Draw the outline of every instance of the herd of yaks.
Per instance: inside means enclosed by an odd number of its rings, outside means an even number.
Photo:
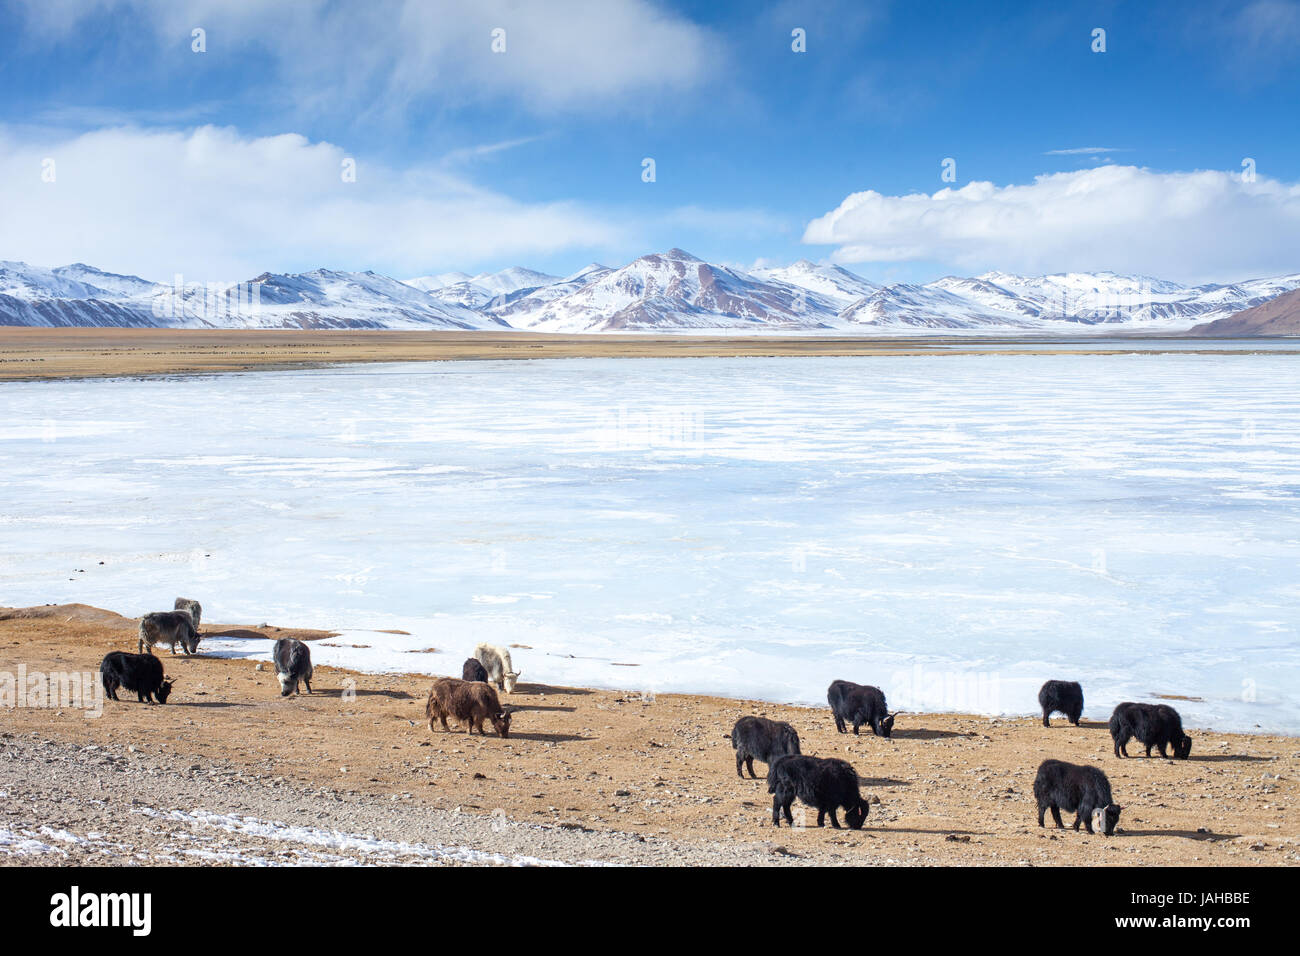
[[[843,808],[847,824],[857,830],[864,825],[870,805],[861,795],[858,774],[846,760],[801,755],[798,733],[789,723],[748,715],[737,720],[731,734],[739,777],[744,766],[754,778],[753,760],[768,763],[767,786],[773,796],[772,823],[779,827],[782,816],[793,824],[791,806],[796,797],[818,811],[817,825],[822,827],[828,814],[833,827],[839,828],[836,810]],[[1089,833],[1113,834],[1122,808],[1114,802],[1109,780],[1100,768],[1048,758],[1039,766],[1033,787],[1040,828],[1049,809],[1058,828],[1064,827],[1060,811],[1075,813],[1074,830],[1083,825]],[[1189,757],[1192,741],[1183,731],[1180,715],[1169,705],[1124,702],[1115,707],[1108,723],[1116,757],[1128,757],[1127,744],[1136,737],[1150,757],[1153,747],[1165,758],[1169,747],[1178,760]],[[855,735],[866,724],[876,736],[890,738],[896,715],[889,713],[884,693],[878,688],[835,679],[828,688],[827,698],[838,732],[846,733],[850,724]],[[1044,727],[1049,727],[1052,713],[1063,713],[1077,727],[1083,710],[1083,690],[1077,681],[1048,680],[1038,693]]]
[[[793,824],[792,805],[796,797],[818,811],[817,827],[829,816],[832,827],[841,828],[836,812],[842,808],[849,827],[860,830],[869,814],[869,803],[861,796],[859,775],[846,760],[802,755],[798,733],[791,724],[754,715],[739,718],[730,734],[738,777],[746,769],[755,780],[754,759],[768,764],[767,789],[773,796],[772,822]],[[481,735],[489,722],[500,737],[508,738],[513,708],[501,706],[496,689],[512,694],[518,677],[507,649],[480,643],[463,666],[461,678],[435,678],[427,697],[426,712],[429,728],[449,731],[448,717]],[[198,601],[177,597],[172,611],[147,613],[140,621],[138,653],[111,652],[101,661],[101,679],[108,698],[118,700],[117,689],[135,692],[141,702],[165,703],[175,682],[152,652],[154,644],[169,643],[174,654],[178,643],[187,655],[197,650],[202,609]],[[1122,808],[1114,803],[1109,780],[1099,768],[1049,758],[1039,766],[1033,787],[1040,828],[1049,809],[1057,828],[1064,828],[1061,811],[1076,814],[1072,828],[1113,835]],[[1123,702],[1116,706],[1108,722],[1116,757],[1128,757],[1127,744],[1136,738],[1149,758],[1154,747],[1162,757],[1188,758],[1193,740],[1183,732],[1180,715],[1169,705]],[[827,698],[838,732],[859,734],[861,726],[869,726],[875,736],[890,738],[897,714],[888,712],[885,695],[876,687],[835,679],[828,688]],[[296,693],[301,682],[311,694],[312,667],[308,645],[290,637],[275,642],[272,657],[283,697]],[[1083,692],[1079,682],[1048,680],[1038,693],[1044,727],[1050,727],[1050,715],[1060,712],[1077,727],[1083,710]]]

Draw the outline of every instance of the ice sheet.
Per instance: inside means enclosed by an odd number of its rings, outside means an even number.
[[[1089,718],[1104,718],[1116,701],[1170,693],[1190,726],[1300,732],[1300,363],[1300,356],[1137,354],[428,363],[142,380],[8,383],[0,386],[0,605],[82,601],[133,614],[172,606],[174,596],[200,598],[208,621],[342,628],[345,638],[313,647],[317,661],[373,670],[454,673],[477,641],[510,645],[523,680],[821,703],[832,677],[881,685],[894,708],[1032,714],[1042,679],[1083,680]],[[233,642],[210,650],[266,655]]]

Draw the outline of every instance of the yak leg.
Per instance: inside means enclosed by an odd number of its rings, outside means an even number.
[[[1038,808],[1038,824],[1040,828],[1044,827],[1044,817],[1047,809],[1045,805],[1040,804]]]
[[[819,809],[818,813],[817,822],[817,827],[823,827],[826,811]]]
[[[835,808],[831,808],[829,811],[830,820],[833,828],[838,829],[842,829],[837,817]]]
[[[1062,830],[1064,827],[1059,807],[1055,804],[1051,804],[1050,807],[1051,813],[1057,828]]]
[[[756,779],[756,775],[754,771],[753,762],[754,758],[751,756],[746,758],[746,764],[751,779]]]

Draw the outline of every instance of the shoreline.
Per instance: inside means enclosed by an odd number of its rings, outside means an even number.
[[[0,787],[34,799],[13,800],[0,823],[0,862],[68,862],[54,851],[71,852],[78,862],[122,863],[85,835],[91,831],[167,862],[221,862],[164,855],[199,838],[251,843],[228,851],[255,856],[272,844],[299,862],[323,862],[293,854],[320,851],[316,830],[555,861],[698,865],[828,864],[969,865],[1300,864],[1300,822],[1290,810],[1300,796],[1300,748],[1295,737],[1195,731],[1191,760],[1114,759],[1104,722],[1085,719],[1076,729],[1057,717],[1046,730],[1037,719],[910,713],[900,717],[891,739],[837,734],[828,710],[695,695],[654,695],[525,683],[501,701],[518,708],[508,739],[428,731],[422,711],[430,677],[410,674],[371,674],[318,666],[314,695],[281,698],[270,670],[247,659],[191,657],[160,654],[168,673],[181,679],[164,707],[106,701],[100,718],[46,706],[9,710],[0,747],[9,753]],[[864,830],[773,828],[764,780],[737,779],[728,734],[735,719],[750,712],[794,723],[807,753],[848,759],[873,807]],[[108,649],[135,649],[134,621],[98,609],[67,605],[0,615],[0,669],[93,672]],[[1109,776],[1125,815],[1114,838],[1037,827],[1031,789],[1037,764],[1048,757],[1098,765]],[[5,831],[54,849],[18,855],[5,849]],[[296,632],[260,626],[245,629],[268,640]],[[383,862],[352,840],[342,855]],[[57,777],[60,793],[45,796],[43,766]],[[418,862],[468,862],[431,851]],[[42,827],[84,842],[42,840]]]
[[[300,370],[340,365],[440,361],[474,361],[576,358],[684,358],[1017,355],[1124,355],[1140,350],[1114,346],[1113,342],[1196,344],[1167,351],[1189,355],[1241,354],[1239,350],[1216,348],[1214,339],[1187,335],[1129,333],[1046,336],[1007,335],[861,336],[828,335],[790,336],[740,336],[648,334],[568,334],[507,331],[405,331],[205,330],[0,327],[0,381],[42,381],[183,376],[251,371]],[[1294,348],[1269,348],[1269,343],[1295,340],[1260,338],[1260,354],[1295,354]],[[1143,347],[1142,351],[1162,355],[1164,350]],[[1095,348],[1064,347],[1092,344]]]

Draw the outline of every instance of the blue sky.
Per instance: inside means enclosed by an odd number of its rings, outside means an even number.
[[[0,257],[51,265],[73,260],[161,279],[175,272],[235,279],[263,270],[370,269],[400,276],[523,264],[560,274],[677,245],[709,260],[744,266],[834,260],[874,279],[919,281],[954,272],[1110,269],[1196,281],[1299,271],[1300,113],[1300,3],[830,3],[509,2],[219,3],[214,0],[0,0],[0,214]],[[795,27],[807,32],[807,53],[790,50]],[[505,53],[490,50],[494,27],[505,29]],[[351,158],[357,182],[345,183],[335,171]],[[943,159],[955,159],[955,183],[940,180]],[[642,182],[643,158],[655,159],[656,182]],[[195,27],[205,29],[205,52],[191,50]],[[1255,179],[1239,183],[1246,157],[1254,159]],[[1095,28],[1105,29],[1105,53],[1092,51]],[[39,178],[48,159],[57,173],[52,182]]]

